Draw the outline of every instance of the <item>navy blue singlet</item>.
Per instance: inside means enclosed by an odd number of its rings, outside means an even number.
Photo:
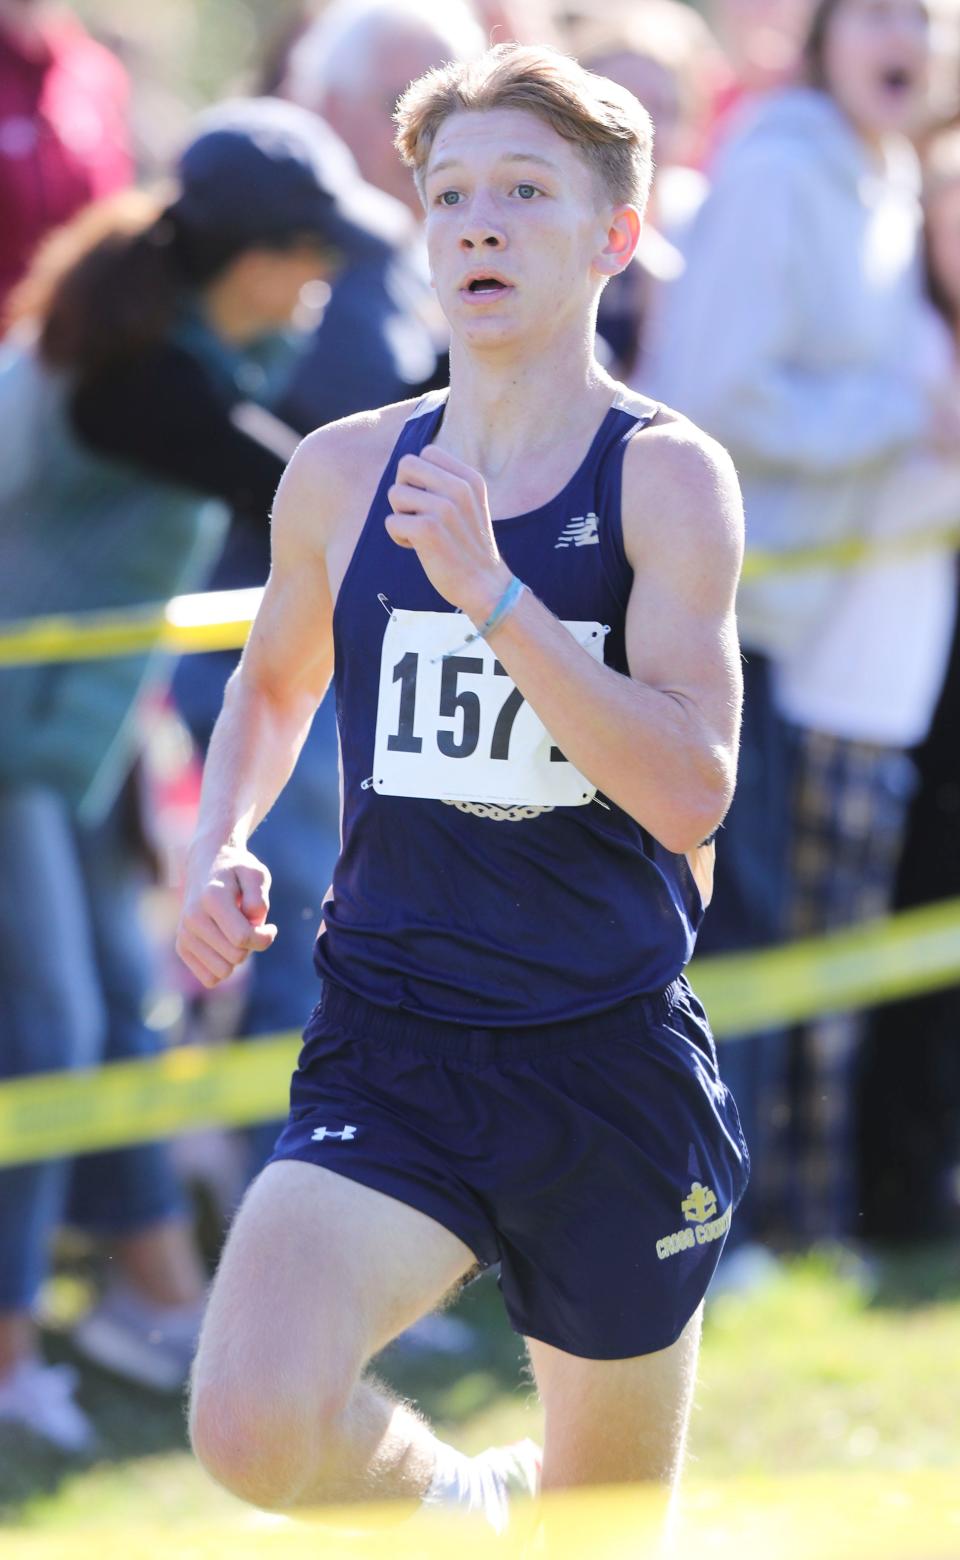
[[[382,649],[390,608],[426,613],[455,611],[431,586],[414,551],[397,547],[386,532],[387,494],[402,454],[419,451],[435,437],[443,415],[445,392],[419,402],[404,426],[381,480],[339,593],[334,614],[335,692],[342,761],[342,846],[314,955],[320,976],[376,1004],[467,1026],[516,1027],[574,1019],[606,1011],[633,997],[660,991],[676,978],[691,955],[703,907],[686,858],[666,851],[628,814],[598,795],[590,804],[546,809],[479,806],[417,796],[380,794],[372,785]],[[612,403],[578,471],[555,498],[530,513],[494,521],[499,548],[510,569],[562,620],[593,621],[609,628],[604,645],[605,664],[626,674],[625,613],[633,575],[623,547],[620,496],[624,454],[629,439],[657,414],[653,403],[625,393]],[[417,707],[409,656],[392,669],[402,707],[393,744],[463,743],[471,677],[455,681],[447,720]],[[471,624],[458,614],[466,638]]]

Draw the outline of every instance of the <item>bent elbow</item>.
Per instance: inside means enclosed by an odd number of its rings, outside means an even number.
[[[672,854],[687,855],[695,851],[713,836],[724,818],[732,796],[732,785],[718,785],[705,788],[685,801],[678,800],[664,817],[659,830],[652,830],[659,843]]]
[[[663,830],[656,836],[659,843],[671,854],[688,856],[694,852],[708,840],[714,829],[708,825],[701,828],[695,828],[691,826],[683,827],[678,823],[676,827]]]

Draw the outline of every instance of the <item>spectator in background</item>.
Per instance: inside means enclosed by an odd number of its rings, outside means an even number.
[[[47,232],[70,218],[92,200],[112,193],[129,184],[132,172],[127,133],[128,82],[120,61],[89,37],[73,14],[49,0],[0,0],[0,213],[0,310],[13,286],[20,280],[40,240]]]
[[[560,48],[564,46],[556,15],[558,8],[553,0],[472,0],[472,8],[481,27],[486,45],[493,45],[509,41],[545,44]]]
[[[680,0],[647,0],[643,6],[611,18],[570,24],[567,43],[582,65],[630,90],[649,112],[653,124],[656,164],[650,199],[635,259],[629,268],[609,282],[601,297],[597,329],[612,354],[614,371],[621,377],[642,385],[644,346],[660,285],[678,276],[683,266],[682,247],[687,232],[706,193],[707,181],[700,171],[689,165],[700,117],[704,63],[716,49],[699,14]]]
[[[394,109],[401,92],[414,79],[444,61],[467,58],[482,51],[485,37],[467,0],[445,0],[441,7],[429,0],[333,0],[292,49],[285,88],[292,99],[322,115],[350,149],[365,180],[403,203],[419,225],[423,213],[410,171],[400,162],[394,143]]]
[[[860,1160],[865,1232],[877,1240],[907,1242],[958,1234],[960,1225],[960,990],[957,985],[886,1006],[873,1015],[865,1056],[860,1100],[863,1125]],[[920,782],[912,802],[894,901],[902,909],[960,896],[960,756],[956,739],[960,728],[960,629],[958,625],[931,730],[914,754]],[[925,228],[927,271],[930,293],[947,326],[953,346],[954,365],[960,365],[960,131],[955,129],[936,135],[925,151]],[[903,1062],[905,1045],[909,1045],[909,1068]],[[960,522],[960,504],[950,524]]]
[[[931,297],[946,325],[952,340],[955,370],[960,378],[960,128],[954,127],[934,135],[925,149],[925,247],[927,280]]]
[[[917,159],[906,136],[923,118],[929,56],[928,17],[916,0],[894,0],[879,10],[867,0],[822,0],[814,16],[806,55],[809,85],[770,95],[724,149],[688,247],[686,270],[669,291],[654,389],[724,441],[738,465],[746,503],[748,556],[739,609],[747,682],[738,794],[719,842],[716,897],[700,945],[705,952],[826,930],[882,911],[889,899],[912,779],[906,751],[927,729],[941,682],[954,611],[951,559],[942,550],[905,554],[840,570],[824,566],[756,573],[755,555],[856,538],[889,548],[910,529],[957,505],[958,472],[948,461],[960,438],[960,399],[943,330],[922,293]],[[855,1217],[852,1108],[859,1028],[857,1018],[825,1018],[790,1037],[743,1040],[724,1051],[755,1148],[754,1219],[765,1195],[781,1235],[796,1241],[851,1233]]]
[[[327,273],[331,255],[368,242],[366,221],[337,183],[342,149],[314,118],[286,103],[231,104],[207,114],[179,163],[179,190],[168,203],[133,191],[92,208],[51,238],[11,301],[15,326],[0,366],[0,619],[160,600],[199,583],[223,534],[227,505],[254,510],[263,526],[294,435],[251,401],[250,380],[263,387],[262,367],[290,320],[305,282]],[[157,1047],[141,1016],[150,972],[136,913],[142,866],[128,844],[116,800],[135,756],[137,701],[166,674],[158,657],[135,656],[4,671],[0,677],[4,740],[0,756],[0,849],[5,871],[0,919],[0,1076],[92,1065],[104,1057],[144,1055]],[[111,1241],[121,1275],[75,1334],[79,1348],[153,1386],[181,1386],[191,1356],[205,1281],[165,1145],[150,1144],[77,1162],[71,1218]],[[68,1165],[53,1161],[0,1171],[0,1420],[28,1426],[69,1451],[88,1448],[92,1434],[61,1371],[39,1357],[30,1316],[66,1204]]]
[[[804,44],[814,7],[813,0],[709,0],[704,13],[718,40],[722,51],[711,63],[706,82],[708,101],[704,141],[699,155],[708,168],[714,154],[737,121],[738,114],[770,92],[793,83],[802,74]]]

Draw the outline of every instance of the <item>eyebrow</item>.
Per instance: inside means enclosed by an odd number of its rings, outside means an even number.
[[[547,158],[533,152],[514,152],[505,154],[498,160],[502,163],[515,163],[536,164],[557,173],[562,171],[556,163]],[[459,158],[446,158],[439,161],[428,170],[426,177],[463,165]]]

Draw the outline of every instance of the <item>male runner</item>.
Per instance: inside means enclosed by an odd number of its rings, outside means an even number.
[[[511,1477],[536,1482],[531,1446],[469,1458],[438,1441],[413,1413],[361,1377],[369,1358],[477,1267],[497,1263],[511,1324],[525,1336],[546,1416],[542,1486],[675,1478],[682,1455],[705,1291],[746,1176],[746,1152],[704,1017],[682,976],[708,889],[709,847],[732,793],[741,689],[733,611],[742,529],[737,482],[725,453],[681,418],[622,390],[593,358],[594,318],[602,285],[631,261],[650,177],[650,121],[632,96],[547,49],[506,46],[414,82],[400,103],[398,144],[423,193],[433,278],[453,336],[451,392],[325,426],[299,447],[276,496],[271,579],[211,745],[178,949],[208,987],[269,942],[268,873],[247,842],[286,779],[333,670],[343,761],[342,848],[316,949],[324,994],[307,1027],[286,1130],[237,1217],[215,1282],[195,1370],[191,1426],[197,1454],[218,1480],[256,1504],[285,1507],[377,1494],[481,1506],[499,1528]]]

